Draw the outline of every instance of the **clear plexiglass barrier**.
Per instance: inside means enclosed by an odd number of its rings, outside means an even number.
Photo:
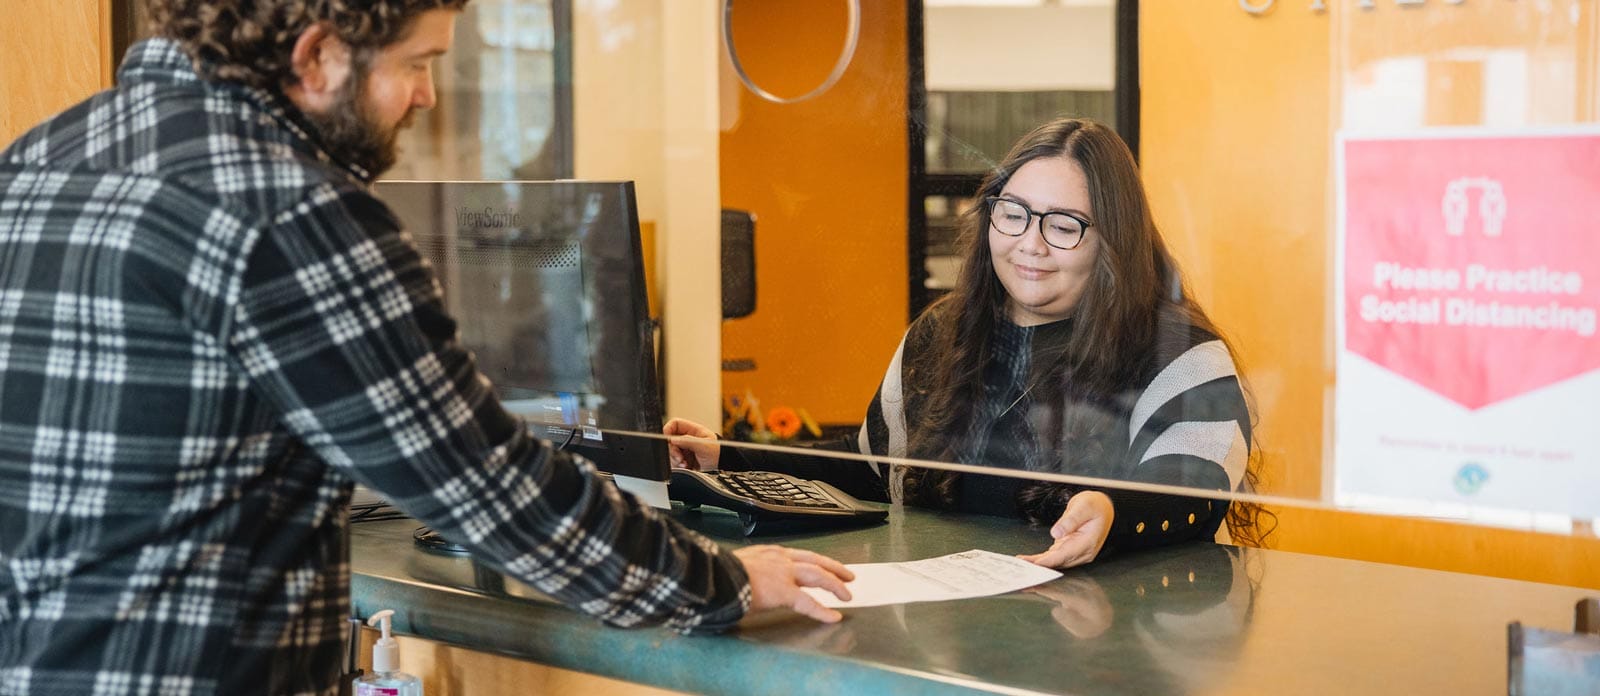
[[[749,468],[800,467],[913,504],[1000,514],[1060,510],[1074,491],[1124,488],[1173,499],[1111,494],[1117,505],[1191,511],[1181,494],[1241,500],[1270,509],[1332,508],[1591,537],[1600,511],[1600,337],[1600,8],[1589,0],[1336,0],[991,2],[944,0],[653,3],[475,0],[457,23],[457,49],[440,62],[440,102],[407,134],[397,179],[633,181],[663,419],[718,434],[722,454]]]

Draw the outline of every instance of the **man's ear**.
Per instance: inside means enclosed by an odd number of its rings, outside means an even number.
[[[299,35],[291,51],[290,64],[296,82],[285,87],[285,95],[304,111],[323,112],[335,102],[352,70],[352,55],[349,46],[339,38],[328,23],[320,22],[310,26]]]

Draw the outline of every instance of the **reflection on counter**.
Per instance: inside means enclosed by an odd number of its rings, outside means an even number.
[[[823,626],[782,611],[749,617],[725,637],[686,637],[655,629],[619,631],[538,598],[470,559],[427,553],[410,543],[411,523],[396,521],[357,525],[353,532],[353,597],[357,612],[396,607],[396,631],[559,667],[696,693],[756,694],[793,692],[915,694],[1018,690],[1048,693],[1484,693],[1502,691],[1506,683],[1506,626],[1510,621],[1561,630],[1571,628],[1573,603],[1595,591],[1265,550],[1193,543],[1104,559],[1030,591],[970,600],[848,609],[843,623]],[[895,507],[886,526],[777,539],[851,564],[911,560],[979,548],[1010,554],[1028,551],[1027,529],[1013,520]],[[736,515],[706,509],[672,512],[677,519],[724,544],[744,544]]]

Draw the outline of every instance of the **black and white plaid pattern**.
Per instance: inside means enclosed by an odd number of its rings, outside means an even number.
[[[86,694],[326,693],[335,689],[349,599],[344,530],[352,480],[364,483],[508,572],[575,607],[618,625],[661,623],[686,631],[723,629],[744,615],[749,586],[737,559],[600,480],[590,464],[551,450],[503,410],[456,337],[433,276],[387,209],[367,192],[367,173],[335,162],[317,144],[308,125],[280,95],[200,80],[176,44],[157,40],[135,46],[119,73],[119,85],[42,124],[0,154],[0,694]]]

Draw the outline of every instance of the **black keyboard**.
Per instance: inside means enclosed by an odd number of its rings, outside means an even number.
[[[804,479],[780,473],[760,471],[729,471],[703,472],[685,469],[673,469],[669,485],[669,497],[691,508],[706,505],[728,509],[739,514],[746,535],[784,534],[856,526],[880,522],[887,518],[886,508],[861,501],[825,482]]]

